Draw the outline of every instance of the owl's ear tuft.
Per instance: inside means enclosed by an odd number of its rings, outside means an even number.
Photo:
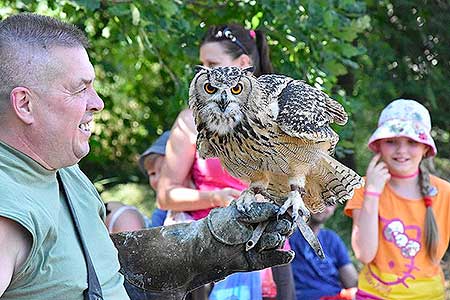
[[[255,68],[254,66],[250,66],[248,67],[242,69],[244,70],[241,70],[245,73],[248,73],[253,74],[254,70],[255,72]]]
[[[196,74],[203,70],[207,70],[209,69],[201,65],[196,65],[194,68],[195,74]]]

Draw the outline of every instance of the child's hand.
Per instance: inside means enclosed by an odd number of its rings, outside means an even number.
[[[366,181],[365,190],[373,192],[380,193],[382,192],[387,181],[389,181],[391,177],[386,163],[381,160],[381,154],[378,153],[373,157],[368,166],[366,173]]]

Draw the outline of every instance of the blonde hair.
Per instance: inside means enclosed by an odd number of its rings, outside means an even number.
[[[439,242],[439,233],[434,214],[432,206],[426,206],[425,225],[425,245],[427,254],[433,262],[437,263],[437,249]],[[421,191],[423,197],[431,197],[435,188],[431,185],[430,178],[430,166],[432,166],[431,158],[423,158],[419,166],[420,170],[419,180]]]

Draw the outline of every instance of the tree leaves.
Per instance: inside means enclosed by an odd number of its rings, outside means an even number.
[[[97,117],[96,134],[92,138],[91,154],[81,164],[91,178],[117,176],[122,181],[127,181],[138,173],[136,158],[163,130],[170,128],[178,112],[186,105],[189,82],[193,75],[193,68],[198,62],[198,47],[207,25],[238,22],[250,28],[263,30],[267,35],[276,72],[298,78],[320,87],[344,104],[352,117],[350,124],[341,129],[345,148],[355,148],[357,156],[359,151],[365,151],[364,145],[378,111],[386,102],[402,96],[416,98],[433,110],[433,122],[445,132],[449,132],[447,117],[440,111],[448,111],[450,107],[443,103],[450,92],[449,79],[449,53],[444,45],[448,44],[448,6],[442,7],[442,2],[429,3],[401,0],[393,4],[389,1],[336,0],[294,0],[286,1],[268,0],[250,1],[246,0],[228,1],[198,0],[182,1],[176,0],[158,1],[80,0],[16,1],[0,0],[5,15],[20,11],[31,11],[60,17],[75,24],[87,32],[92,44],[89,53],[97,72],[96,87],[105,101],[105,110]],[[360,172],[365,167],[363,158]],[[350,128],[358,124],[357,129]]]
[[[78,4],[78,5],[87,9],[88,10],[93,11],[99,8],[100,8],[100,0],[74,0],[73,2]],[[60,2],[58,1],[51,1],[54,2]]]

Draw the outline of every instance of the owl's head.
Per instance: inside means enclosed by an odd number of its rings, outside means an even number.
[[[242,120],[245,107],[252,95],[252,91],[256,84],[256,77],[252,76],[253,67],[242,69],[238,67],[218,67],[212,68],[198,67],[198,72],[192,81],[190,86],[189,105],[194,112],[194,116],[198,126],[198,122],[207,127],[209,131],[216,132],[221,135],[227,134]]]

